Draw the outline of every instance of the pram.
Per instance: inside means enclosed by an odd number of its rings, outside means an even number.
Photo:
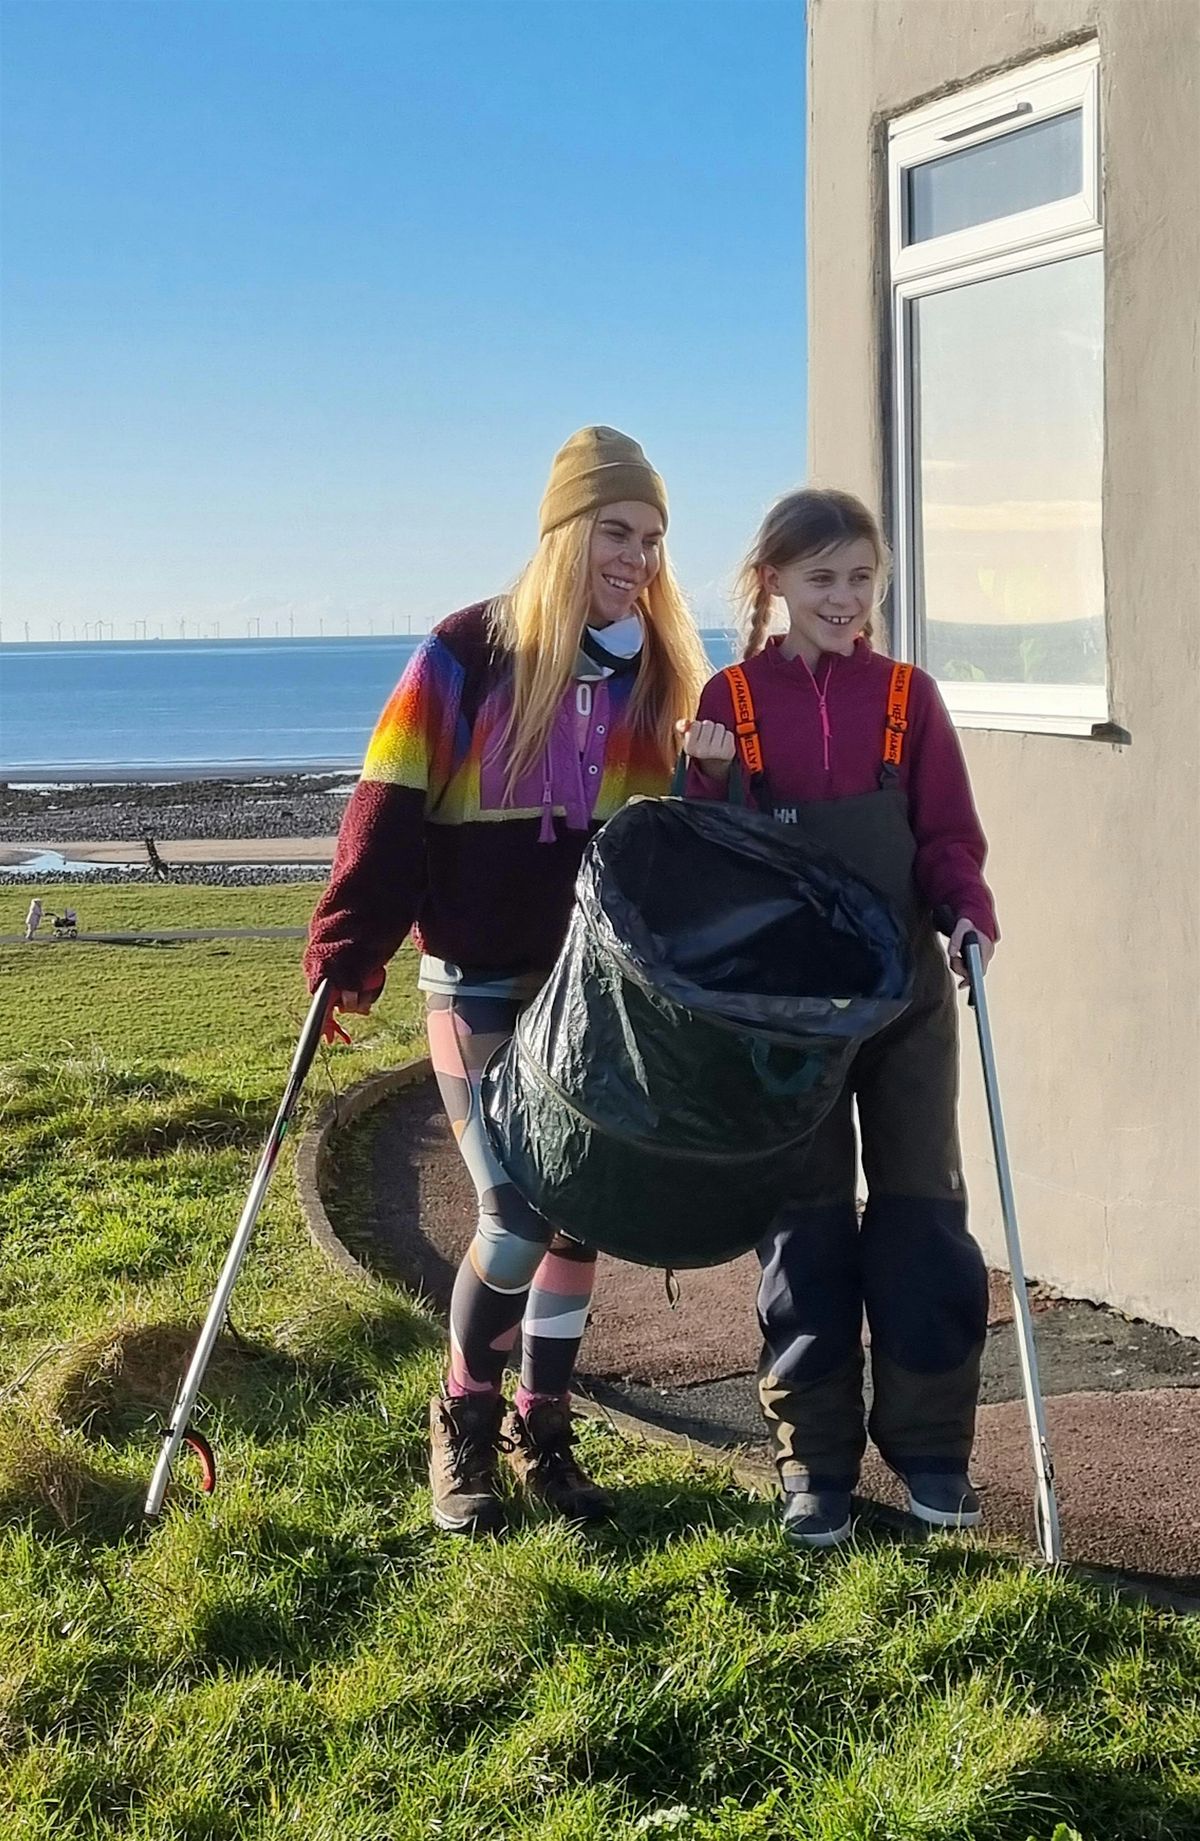
[[[56,938],[76,938],[78,933],[78,926],[76,910],[68,908],[62,915],[51,915],[52,934]]]

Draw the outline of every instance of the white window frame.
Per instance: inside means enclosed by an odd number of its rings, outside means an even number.
[[[1103,249],[1098,46],[1093,42],[958,92],[895,120],[888,129],[888,193],[894,450],[892,459],[895,517],[894,631],[900,657],[921,664],[924,640],[916,604],[911,333],[913,303],[925,296]],[[1075,109],[1082,115],[1082,185],[1074,196],[904,246],[904,176],[915,167]],[[939,687],[958,726],[1087,735],[1110,721],[1109,686],[994,684],[944,680]]]

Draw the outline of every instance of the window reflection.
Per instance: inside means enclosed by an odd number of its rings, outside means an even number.
[[[1094,253],[923,296],[911,306],[915,497],[914,544],[917,605],[924,615],[924,663],[938,678],[999,683],[1103,685],[1105,676],[1101,518],[1103,281],[1101,254]]]

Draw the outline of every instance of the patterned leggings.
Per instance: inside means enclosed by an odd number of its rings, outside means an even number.
[[[476,1234],[458,1271],[451,1299],[451,1358],[446,1390],[453,1396],[499,1393],[506,1361],[523,1327],[519,1406],[523,1411],[535,1400],[566,1397],[587,1319],[597,1254],[551,1229],[509,1181],[492,1153],[480,1112],[479,1089],[485,1064],[512,1034],[523,1004],[515,999],[431,993],[427,993],[427,1028],[431,1055],[443,1103],[477,1193],[480,1210]]]

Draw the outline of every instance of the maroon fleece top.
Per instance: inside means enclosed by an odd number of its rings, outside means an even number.
[[[785,806],[865,794],[879,788],[887,699],[893,662],[860,639],[850,657],[826,655],[811,673],[801,658],[784,659],[776,639],[744,664],[759,730],[765,775],[774,804]],[[915,875],[919,896],[934,910],[947,907],[995,941],[999,936],[992,896],[982,875],[988,847],[974,807],[966,766],[954,727],[932,677],[914,668],[898,785],[907,793],[910,823],[917,843]],[[699,716],[733,728],[732,698],[727,679],[721,673],[708,682],[700,700]],[[718,797],[715,784],[693,767],[688,792],[699,797]]]

